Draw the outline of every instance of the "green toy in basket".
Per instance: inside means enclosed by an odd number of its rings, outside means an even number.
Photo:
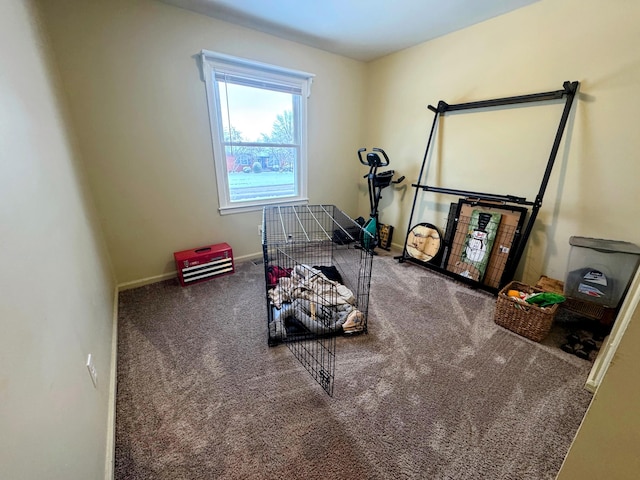
[[[525,300],[527,303],[536,305],[542,308],[548,307],[557,304],[564,302],[566,300],[565,297],[559,294],[551,292],[540,292],[542,293],[537,293],[530,296]]]

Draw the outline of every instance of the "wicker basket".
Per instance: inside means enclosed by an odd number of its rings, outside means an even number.
[[[530,294],[544,291],[525,284],[513,281],[507,285],[499,292],[497,300],[494,319],[495,323],[533,341],[539,342],[545,338],[549,332],[556,312],[558,308],[557,304],[550,307],[544,308],[531,304],[525,302],[507,295],[508,290],[516,290]]]

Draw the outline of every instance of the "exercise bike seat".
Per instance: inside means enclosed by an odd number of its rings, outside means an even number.
[[[373,183],[374,187],[379,188],[386,188],[391,184],[394,173],[394,170],[389,170],[376,174],[373,178]]]

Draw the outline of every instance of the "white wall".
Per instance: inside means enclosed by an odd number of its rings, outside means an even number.
[[[640,97],[637,93],[640,75],[640,32],[636,24],[640,14],[640,3],[623,0],[542,0],[521,9],[375,61],[368,66],[369,85],[366,142],[386,149],[396,170],[415,183],[434,115],[426,107],[441,100],[458,103],[561,89],[565,80],[582,82],[556,162],[540,214],[519,272],[522,280],[535,283],[541,274],[564,280],[569,250],[569,237],[573,235],[625,240],[640,244],[640,222],[633,220],[637,211],[635,196],[640,169],[636,154],[640,149],[640,136],[636,134],[635,117],[640,108]],[[435,137],[441,155],[434,154],[430,184],[496,193],[523,195],[534,200],[560,117],[561,106],[537,106],[527,108],[447,115],[446,132]],[[400,190],[383,201],[382,220],[406,232],[414,193],[412,188],[402,197]],[[447,205],[435,204],[434,194],[424,194],[415,220],[443,224]],[[361,209],[367,198],[360,196]],[[442,203],[458,200],[447,197]],[[394,241],[404,242],[400,235]]]
[[[362,176],[356,154],[362,139],[364,64],[151,0],[112,0],[105,2],[78,0],[62,0],[54,2],[40,2],[50,31],[81,150],[87,163],[90,184],[105,231],[118,282],[125,283],[174,272],[172,252],[219,242],[229,242],[237,257],[261,253],[257,227],[261,220],[261,212],[219,216],[205,90],[195,56],[202,48],[314,73],[315,77],[309,102],[309,195],[311,203],[334,203],[352,215],[357,214],[357,179]]]
[[[55,75],[48,64],[47,47],[41,36],[30,1],[0,0],[0,247],[0,477],[4,479],[39,479],[82,480],[103,478],[107,448],[107,424],[114,284],[100,232],[90,208],[91,203],[72,143],[73,137],[64,116],[55,85]],[[93,353],[99,376],[98,389],[94,388],[85,366],[86,356]]]

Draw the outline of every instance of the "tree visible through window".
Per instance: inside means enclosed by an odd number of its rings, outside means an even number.
[[[221,214],[258,208],[266,204],[306,202],[306,101],[312,76],[303,72],[293,71],[224,55],[203,51],[203,69],[206,83]]]

